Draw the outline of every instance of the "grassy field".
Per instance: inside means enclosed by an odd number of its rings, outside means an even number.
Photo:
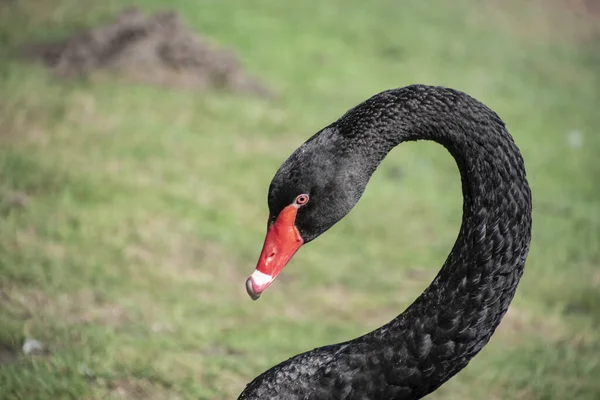
[[[516,8],[518,2],[432,1],[305,0],[300,2],[173,0],[168,5],[183,14],[188,25],[220,44],[236,50],[246,68],[278,93],[276,99],[266,100],[247,95],[162,89],[108,81],[62,83],[37,66],[17,60],[15,49],[23,43],[65,35],[82,25],[98,23],[121,8],[125,1],[31,0],[0,3],[0,399],[232,399],[257,374],[293,354],[369,332],[402,311],[433,278],[455,240],[461,217],[460,179],[454,161],[441,146],[424,142],[406,144],[393,151],[374,176],[361,202],[349,216],[317,241],[301,250],[274,285],[255,303],[245,294],[244,281],[253,269],[264,238],[267,185],[281,162],[304,140],[357,103],[379,91],[413,83],[440,84],[465,91],[494,108],[507,123],[524,156],[534,197],[534,236],[525,274],[509,313],[488,346],[464,371],[434,394],[431,399],[600,399],[600,112],[600,48],[586,19],[578,20],[532,3],[525,9]],[[35,338],[47,346],[46,355],[22,356],[19,351],[26,338]],[[148,11],[166,6],[165,1],[137,1]]]

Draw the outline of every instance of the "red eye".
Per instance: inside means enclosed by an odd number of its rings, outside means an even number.
[[[309,200],[309,196],[306,194],[300,194],[302,195],[298,195],[296,199],[296,204],[301,205],[302,205],[306,204]]]

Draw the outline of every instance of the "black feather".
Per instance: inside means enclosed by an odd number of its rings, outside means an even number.
[[[466,94],[448,88],[414,85],[380,93],[350,110],[336,122],[309,139],[284,163],[274,178],[269,191],[270,214],[275,215],[299,193],[310,193],[310,206],[298,212],[297,225],[305,241],[313,240],[348,213],[359,199],[371,175],[391,149],[404,141],[431,140],[442,144],[455,158],[461,174],[464,201],[462,225],[456,243],[436,278],[420,297],[401,314],[383,327],[349,342],[322,347],[294,357],[272,368],[256,378],[247,387],[238,399],[311,399],[418,399],[432,392],[462,369],[487,343],[506,312],[522,275],[531,237],[531,195],[521,154],[501,119],[489,108]]]

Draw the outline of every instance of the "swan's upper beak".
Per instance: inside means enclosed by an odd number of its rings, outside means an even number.
[[[282,210],[273,224],[268,228],[264,244],[258,262],[256,269],[246,282],[246,288],[248,293],[253,300],[258,299],[263,291],[270,285],[301,246],[304,242],[295,225],[295,221],[298,208],[298,205],[293,204],[286,207]]]

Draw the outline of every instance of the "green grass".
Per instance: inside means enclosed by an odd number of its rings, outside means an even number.
[[[279,95],[272,101],[225,93],[197,93],[107,82],[59,83],[39,67],[18,61],[15,50],[19,44],[64,35],[81,26],[101,21],[125,4],[117,0],[87,4],[72,0],[10,2],[0,5],[0,226],[0,353],[19,348],[27,336],[47,344],[50,354],[19,358],[0,366],[0,398],[5,399],[232,399],[257,374],[291,355],[368,332],[402,311],[433,278],[457,236],[461,211],[460,180],[453,160],[442,147],[429,143],[410,143],[395,150],[376,173],[356,210],[320,239],[300,251],[278,280],[258,302],[248,300],[243,283],[253,269],[264,238],[267,186],[279,164],[304,140],[357,103],[379,91],[413,83],[440,84],[463,90],[485,102],[502,116],[523,152],[534,197],[534,236],[526,271],[512,307],[489,345],[465,370],[430,397],[437,399],[596,399],[600,397],[600,164],[599,160],[600,49],[578,36],[583,20],[564,27],[569,18],[559,15],[561,32],[549,31],[540,19],[514,18],[539,12],[478,2],[408,1],[309,0],[300,2],[173,0],[169,6],[183,13],[188,24],[218,43],[235,49],[247,69],[268,84]],[[568,147],[568,132],[581,132],[583,146]],[[165,1],[137,1],[147,9],[166,7]]]

